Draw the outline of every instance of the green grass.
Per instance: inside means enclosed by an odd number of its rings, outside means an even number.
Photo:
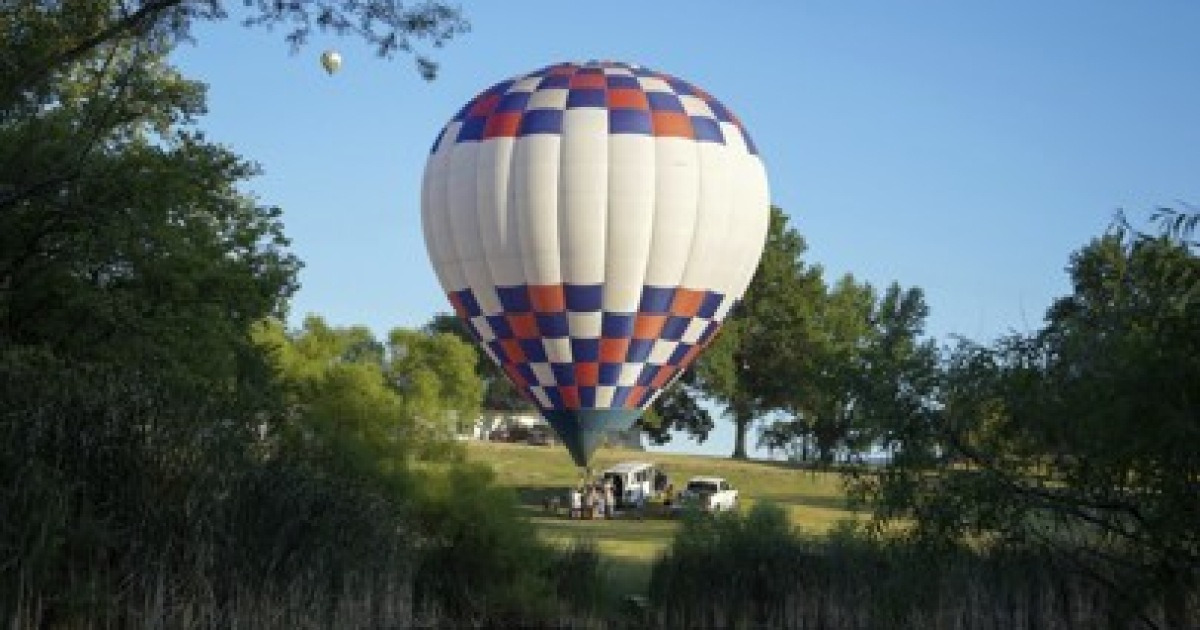
[[[578,521],[545,513],[542,507],[544,498],[555,496],[565,501],[568,489],[580,480],[580,473],[563,448],[469,441],[468,452],[472,460],[487,463],[496,472],[498,483],[515,489],[543,540],[565,546],[584,540],[594,541],[606,562],[610,587],[617,594],[645,593],[652,562],[668,547],[678,527],[678,522],[669,518],[652,516],[644,520],[628,519]],[[617,462],[633,460],[654,462],[665,470],[678,489],[692,476],[711,475],[724,477],[739,490],[741,509],[746,509],[758,501],[769,500],[784,508],[795,528],[811,533],[824,533],[840,521],[853,517],[836,474],[801,470],[780,462],[758,461],[740,461],[708,456],[653,453],[621,449],[601,448],[594,457],[593,469],[596,473]]]

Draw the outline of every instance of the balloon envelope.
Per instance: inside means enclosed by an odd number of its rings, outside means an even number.
[[[628,428],[663,389],[677,379],[713,337],[750,280],[762,251],[769,219],[769,196],[764,166],[742,123],[716,99],[691,83],[640,66],[612,62],[561,63],[500,82],[471,99],[438,134],[425,169],[422,193],[422,216],[426,245],[437,275],[456,312],[482,348],[550,422],[578,465],[585,466],[608,430]]]
[[[327,73],[331,75],[337,71],[340,67],[342,62],[340,54],[332,50],[326,50],[321,56],[321,63]]]

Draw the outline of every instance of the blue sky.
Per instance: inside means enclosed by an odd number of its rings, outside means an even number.
[[[1010,330],[1036,329],[1050,300],[1070,290],[1064,268],[1071,252],[1102,231],[1120,207],[1139,218],[1156,206],[1200,201],[1200,4],[1192,2],[828,2],[467,2],[462,5],[473,30],[434,54],[443,67],[436,82],[421,81],[408,57],[382,61],[355,40],[317,34],[300,54],[291,54],[280,33],[244,28],[230,21],[197,29],[197,45],[180,48],[173,60],[189,77],[208,83],[210,112],[200,123],[210,137],[261,163],[266,173],[250,187],[265,202],[281,206],[294,250],[306,263],[292,310],[296,320],[313,311],[337,325],[366,324],[380,334],[394,326],[420,326],[436,312],[449,310],[425,254],[419,218],[419,186],[429,146],[445,121],[478,91],[504,78],[562,60],[613,59],[648,65],[699,85],[739,114],[766,160],[773,202],[786,210],[809,244],[808,258],[834,276],[848,272],[880,286],[893,281],[924,288],[931,310],[929,334],[944,340],[954,333],[984,342]],[[731,435],[724,422],[706,445],[679,442],[672,449],[727,454]],[[319,54],[336,47],[345,59],[342,71],[331,78],[320,69]]]

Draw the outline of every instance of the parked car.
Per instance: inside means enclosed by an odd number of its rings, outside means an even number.
[[[691,478],[684,489],[680,494],[680,507],[693,506],[705,511],[715,512],[732,510],[737,507],[738,499],[738,490],[731,486],[728,481],[720,477],[701,476]]]
[[[602,480],[612,484],[617,507],[622,508],[636,507],[658,496],[664,489],[667,483],[667,476],[656,464],[645,462],[631,462],[618,463],[602,472]]]

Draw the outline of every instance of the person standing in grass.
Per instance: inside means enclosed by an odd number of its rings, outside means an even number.
[[[581,519],[583,506],[582,502],[583,498],[582,493],[579,487],[575,486],[570,491],[570,507],[569,518],[576,519]]]
[[[612,518],[615,504],[614,503],[614,496],[612,482],[605,482],[604,487],[605,517],[608,518]]]

